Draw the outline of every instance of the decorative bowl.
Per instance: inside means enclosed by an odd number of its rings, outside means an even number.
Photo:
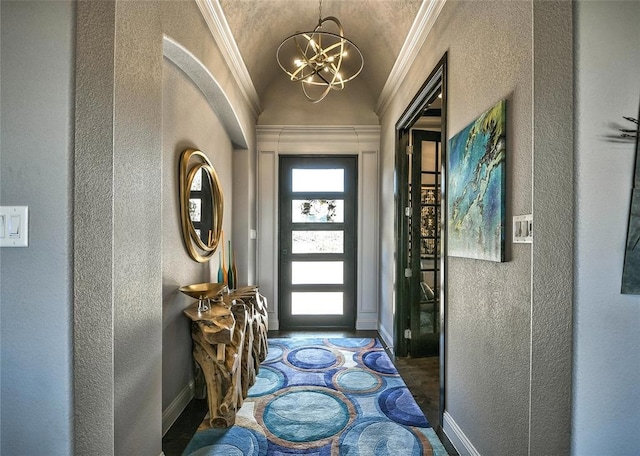
[[[204,305],[203,301],[205,300],[222,301],[222,297],[223,293],[227,292],[227,285],[223,283],[199,283],[180,287],[179,291],[195,299],[199,299],[199,310],[208,310],[208,306]]]

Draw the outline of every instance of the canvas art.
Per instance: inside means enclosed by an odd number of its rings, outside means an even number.
[[[622,286],[620,291],[624,294],[640,294],[640,125],[636,130],[636,149],[634,177],[627,233],[627,239],[623,269]],[[635,118],[636,124],[640,117],[640,113],[637,120]]]
[[[500,262],[504,261],[505,225],[505,205],[506,101],[502,100],[449,140],[447,201],[448,215],[448,255],[453,256]]]

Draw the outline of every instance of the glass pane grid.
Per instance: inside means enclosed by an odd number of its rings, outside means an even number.
[[[291,292],[291,315],[343,315],[343,292]]]
[[[344,192],[344,169],[300,169],[294,168],[292,171],[292,192]]]
[[[292,202],[292,223],[344,223],[344,200],[330,199],[294,199]]]
[[[292,232],[292,254],[322,253],[344,253],[344,231],[308,231],[296,230]]]
[[[292,279],[291,283],[294,285],[313,284],[343,284],[344,280],[343,267],[343,261],[292,261]]]

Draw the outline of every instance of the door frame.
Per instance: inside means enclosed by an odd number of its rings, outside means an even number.
[[[324,155],[320,154],[310,155],[280,155],[279,160],[279,191],[278,195],[279,219],[279,243],[278,294],[280,327],[284,330],[307,330],[316,328],[331,329],[355,329],[358,285],[357,279],[358,211],[358,155]],[[285,270],[285,259],[295,255],[291,252],[283,253],[283,249],[291,248],[291,241],[282,236],[295,230],[295,225],[290,221],[291,211],[290,201],[297,196],[290,189],[291,185],[281,179],[285,168],[291,171],[295,168],[322,169],[341,167],[345,168],[345,184],[343,193],[345,202],[344,223],[322,223],[320,230],[331,229],[343,229],[345,235],[342,257],[345,265],[343,281],[341,285],[324,284],[317,287],[326,291],[344,290],[343,315],[291,315],[291,301],[283,293],[287,282],[293,289],[300,288],[304,291],[309,285],[291,286],[291,270]],[[311,198],[332,192],[298,193],[298,198]],[[318,254],[299,254],[302,261],[317,257]],[[320,167],[306,166],[315,160],[319,160]],[[286,234],[282,225],[285,219],[289,219]],[[287,197],[287,202],[282,201],[283,195]],[[287,265],[296,260],[288,259]]]
[[[400,183],[400,176],[407,176],[406,154],[412,127],[420,117],[437,90],[442,93],[441,130],[442,169],[441,174],[441,199],[445,202],[448,176],[447,165],[447,53],[445,53],[407,107],[396,123],[396,148],[395,167],[396,181]],[[404,208],[408,206],[408,196],[406,191],[400,191],[399,184],[396,188],[395,222],[396,252],[395,301],[397,305],[394,320],[394,347],[396,356],[407,356],[408,344],[403,332],[409,328],[408,323],[410,316],[410,290],[405,279],[405,269],[408,265],[408,255],[403,246],[407,244],[408,231]],[[439,404],[440,426],[442,426],[445,407],[446,349],[447,336],[446,329],[446,307],[448,291],[446,284],[447,277],[446,224],[447,217],[446,204],[441,207],[442,226],[441,237],[440,281],[440,307],[439,311],[440,329],[439,363],[440,397]]]
[[[381,265],[379,258],[380,231],[378,224],[369,221],[379,219],[379,196],[380,192],[379,171],[380,125],[350,125],[342,126],[257,126],[257,149],[256,228],[257,235],[256,256],[256,283],[268,301],[269,330],[279,330],[277,267],[279,247],[278,242],[278,164],[280,155],[356,155],[358,159],[358,206],[357,287],[356,330],[378,330],[379,296],[379,269]]]

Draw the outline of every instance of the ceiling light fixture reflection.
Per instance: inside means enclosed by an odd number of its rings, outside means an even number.
[[[313,31],[299,32],[286,38],[279,46],[276,55],[278,64],[293,82],[301,82],[303,93],[309,101],[316,103],[324,99],[331,90],[344,90],[345,83],[355,78],[362,70],[364,61],[362,53],[354,43],[345,37],[341,23],[337,18],[332,16],[322,18],[322,0],[319,1],[319,17],[318,24]],[[323,30],[323,25],[335,28],[337,33]]]

